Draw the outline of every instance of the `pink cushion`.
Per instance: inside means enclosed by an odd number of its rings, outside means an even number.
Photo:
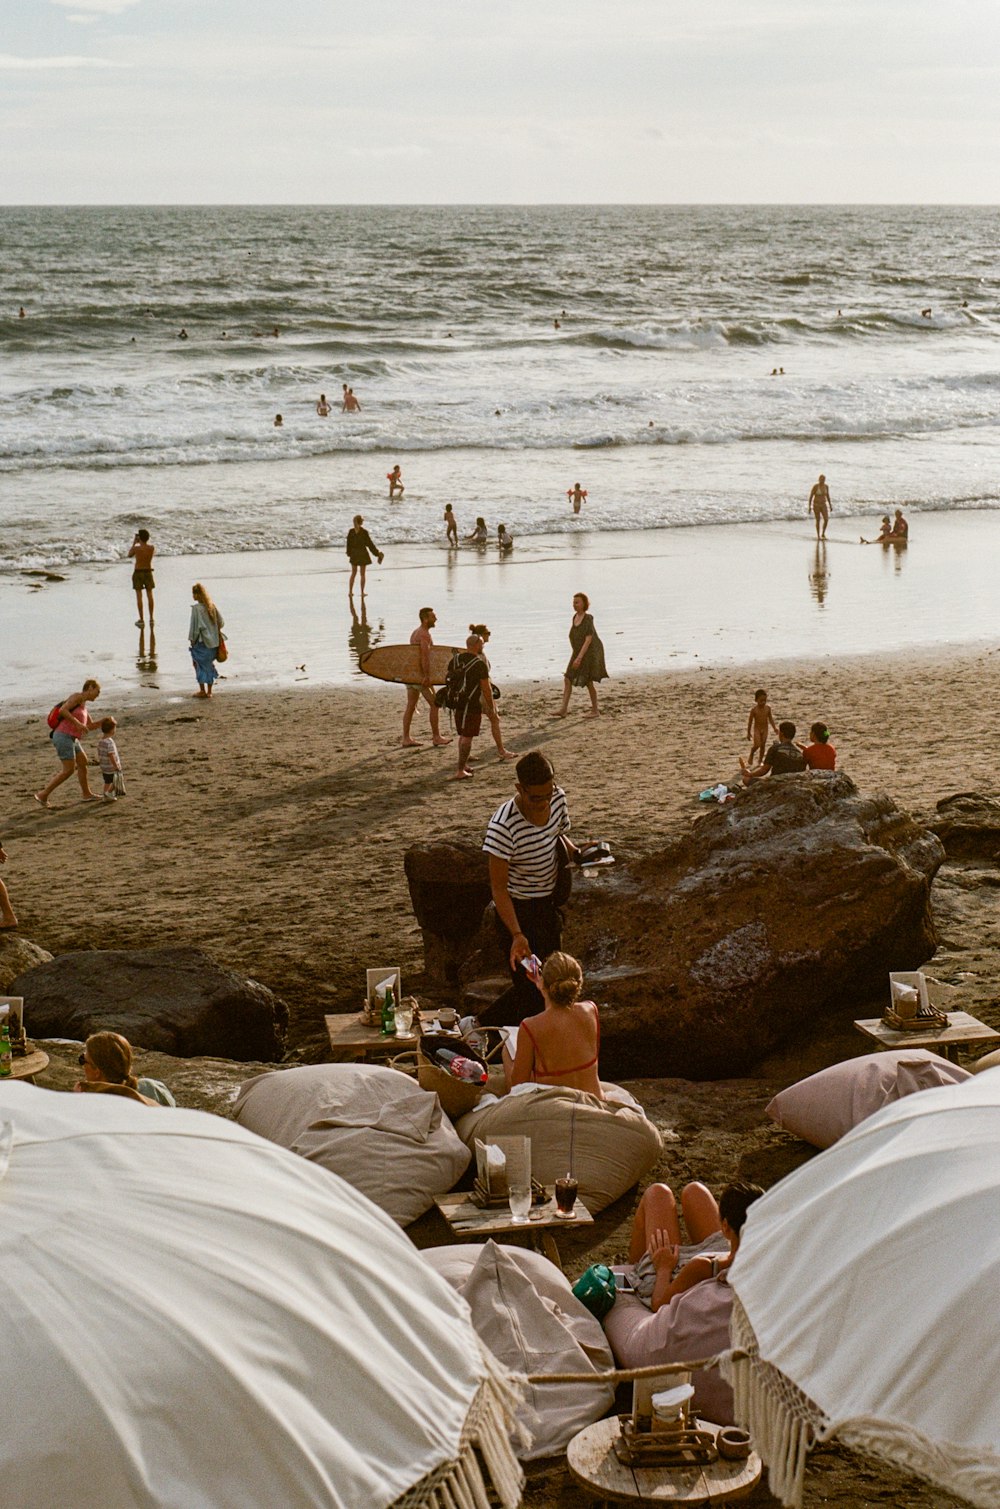
[[[730,1348],[729,1329],[733,1294],[727,1283],[709,1278],[676,1296],[654,1314],[636,1296],[620,1295],[603,1324],[617,1363],[625,1369],[708,1358]],[[721,1425],[733,1424],[733,1399],[731,1390],[717,1368],[692,1374],[694,1408],[700,1417]]]
[[[968,1080],[970,1073],[929,1050],[904,1048],[857,1057],[834,1065],[783,1090],[770,1101],[766,1112],[779,1126],[819,1148],[827,1148],[881,1107],[918,1091]]]

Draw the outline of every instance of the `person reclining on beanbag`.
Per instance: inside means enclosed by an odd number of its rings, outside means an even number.
[[[547,958],[535,983],[543,999],[545,1010],[523,1021],[517,1031],[517,1045],[513,1059],[505,1047],[503,1058],[509,1088],[528,1083],[549,1084],[583,1091],[603,1100],[598,1068],[600,1033],[598,1009],[594,1002],[579,1000],[583,985],[582,968],[576,959],[564,952],[554,952]]]
[[[635,1294],[653,1311],[704,1279],[719,1277],[732,1263],[750,1204],[764,1193],[760,1187],[740,1180],[727,1186],[719,1202],[705,1185],[695,1181],[684,1187],[680,1201],[691,1244],[682,1244],[675,1197],[667,1184],[652,1184],[642,1195],[634,1220],[629,1251],[629,1274]]]
[[[104,1031],[88,1036],[78,1060],[84,1071],[84,1079],[75,1086],[76,1090],[98,1089],[104,1086],[124,1087],[150,1104],[177,1106],[172,1094],[162,1082],[148,1077],[137,1078],[132,1072],[132,1048],[127,1039],[119,1033]]]

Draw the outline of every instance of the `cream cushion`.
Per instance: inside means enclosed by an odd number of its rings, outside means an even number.
[[[866,1118],[885,1105],[921,1090],[958,1083],[969,1078],[970,1073],[929,1050],[904,1048],[857,1057],[835,1064],[781,1091],[768,1103],[767,1114],[781,1127],[819,1148],[829,1147]]]
[[[703,1360],[730,1349],[729,1330],[733,1294],[725,1281],[707,1279],[682,1292],[654,1313],[634,1295],[620,1295],[604,1321],[604,1329],[618,1365],[625,1368],[645,1367],[661,1363]],[[693,1404],[698,1416],[721,1425],[733,1424],[733,1400],[731,1387],[724,1381],[718,1368],[692,1373],[694,1392]]]
[[[474,1329],[499,1362],[517,1374],[596,1373],[613,1368],[613,1356],[600,1324],[574,1296],[568,1280],[553,1263],[538,1253],[489,1241],[484,1245],[454,1245],[423,1250],[422,1256],[468,1302]],[[516,1417],[531,1437],[530,1445],[515,1447],[523,1461],[561,1453],[578,1431],[607,1413],[614,1401],[614,1387],[596,1377],[593,1383],[530,1385]]]
[[[471,1156],[440,1107],[437,1096],[420,1088],[413,1079],[392,1069],[366,1065],[324,1064],[268,1072],[244,1083],[234,1107],[235,1119],[243,1126],[340,1176],[404,1226],[432,1207],[434,1196],[449,1191],[467,1167]]]
[[[458,1120],[457,1131],[471,1149],[476,1138],[487,1141],[492,1137],[523,1135],[531,1139],[532,1177],[548,1186],[571,1169],[579,1184],[579,1197],[592,1215],[598,1213],[632,1187],[654,1166],[662,1150],[662,1138],[656,1126],[647,1119],[641,1106],[626,1092],[613,1085],[601,1085],[609,1099],[602,1101],[586,1092],[560,1087],[534,1085],[518,1087],[500,1101],[480,1107]]]

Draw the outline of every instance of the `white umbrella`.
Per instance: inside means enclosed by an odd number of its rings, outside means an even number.
[[[1000,1505],[1000,1185],[1000,1070],[994,1069],[958,1085],[921,1092],[876,1113],[824,1153],[793,1173],[752,1206],[730,1281],[735,1294],[732,1341],[752,1356],[733,1365],[737,1413],[769,1466],[772,1490],[787,1504],[800,1504],[805,1454],[811,1444],[836,1436],[849,1445],[886,1458],[987,1509]]]
[[[4,1295],[0,1374],[5,1419],[0,1438],[0,1500],[23,1509],[134,1509],[319,1509],[369,1509],[487,1503],[474,1449],[478,1445],[504,1505],[520,1503],[520,1472],[507,1439],[510,1397],[505,1381],[484,1356],[460,1298],[423,1261],[392,1220],[335,1176],[220,1118],[197,1112],[147,1108],[118,1098],[60,1094],[12,1083],[0,1085],[0,1266]]]

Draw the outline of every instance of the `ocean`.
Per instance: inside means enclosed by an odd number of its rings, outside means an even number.
[[[0,573],[121,560],[138,525],[149,527],[161,557],[330,549],[342,564],[344,533],[358,511],[381,548],[423,545],[444,551],[443,505],[451,502],[464,534],[481,514],[493,532],[501,519],[520,540],[796,519],[802,528],[809,488],[825,472],[837,520],[850,515],[854,539],[886,511],[991,509],[1000,499],[1000,268],[1000,210],[991,208],[751,207],[256,207],[6,208],[3,218],[0,285]],[[403,501],[389,504],[385,473],[399,461],[407,488]],[[589,495],[574,517],[565,492],[578,480]],[[342,384],[353,386],[362,411],[340,412]],[[335,407],[325,420],[314,412],[321,391]]]

